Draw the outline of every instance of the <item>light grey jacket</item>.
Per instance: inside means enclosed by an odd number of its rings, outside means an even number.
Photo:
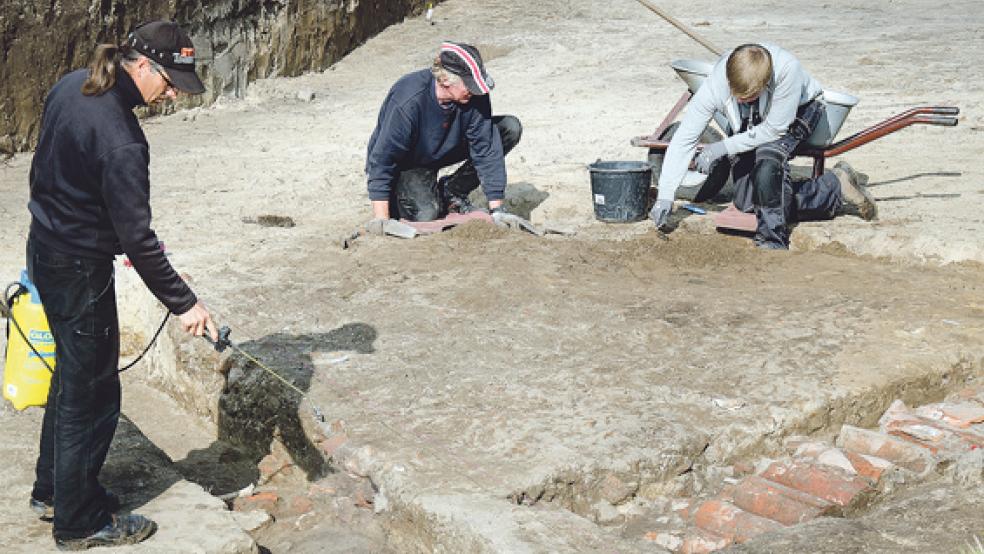
[[[822,93],[821,85],[811,77],[792,54],[771,43],[759,43],[771,53],[774,75],[758,100],[758,108],[763,120],[743,133],[734,134],[741,126],[738,101],[731,93],[726,74],[726,63],[731,51],[726,52],[713,67],[711,73],[691,99],[684,117],[667,150],[659,179],[658,199],[671,200],[684,178],[702,133],[715,113],[722,113],[728,124],[724,130],[728,137],[723,141],[729,156],[749,151],[763,144],[776,140],[786,133],[796,114],[798,108],[816,98]]]

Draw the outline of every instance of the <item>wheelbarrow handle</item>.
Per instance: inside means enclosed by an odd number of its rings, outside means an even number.
[[[960,111],[958,107],[952,106],[938,106],[932,108],[931,115],[950,116],[954,116],[959,115]]]
[[[916,118],[916,122],[929,125],[954,127],[958,125],[958,119],[955,117],[947,117],[936,115],[931,115],[929,116],[923,116]]]

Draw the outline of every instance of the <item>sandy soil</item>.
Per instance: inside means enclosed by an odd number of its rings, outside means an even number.
[[[240,340],[306,336],[311,348],[352,351],[353,346],[320,339],[350,322],[371,322],[370,350],[353,354],[350,366],[306,362],[327,375],[311,385],[319,399],[360,420],[372,412],[389,423],[416,415],[407,425],[413,433],[442,433],[449,429],[413,427],[449,413],[469,413],[489,391],[508,392],[510,405],[528,416],[550,412],[554,424],[568,412],[578,424],[544,453],[535,449],[557,429],[537,428],[535,418],[525,420],[511,456],[531,467],[544,456],[562,459],[596,424],[622,430],[596,444],[598,451],[624,452],[631,440],[661,440],[663,430],[632,423],[682,395],[705,407],[712,398],[745,396],[759,411],[730,427],[736,435],[717,444],[719,461],[771,432],[752,422],[778,401],[780,414],[795,414],[818,388],[878,386],[901,351],[933,368],[965,346],[973,353],[981,338],[984,226],[978,207],[984,198],[982,70],[965,55],[983,40],[984,8],[974,0],[938,6],[915,0],[850,7],[838,3],[666,1],[660,5],[722,47],[753,40],[772,40],[792,50],[824,85],[861,97],[842,132],[843,137],[915,104],[955,104],[963,110],[958,128],[910,128],[842,156],[869,176],[882,218],[871,224],[852,217],[798,226],[793,236],[794,253],[754,252],[747,240],[711,234],[707,221],[694,216],[665,242],[648,223],[608,225],[594,222],[586,164],[597,159],[645,159],[645,151],[629,146],[630,137],[651,131],[684,89],[667,64],[675,58],[711,58],[707,52],[635,2],[453,0],[438,6],[433,27],[418,18],[390,28],[323,74],[257,82],[247,97],[144,122],[151,146],[155,226],[178,267],[195,277],[196,289]],[[434,48],[444,37],[471,42],[481,49],[498,86],[492,95],[495,112],[516,114],[525,126],[523,140],[507,160],[511,196],[544,198],[531,215],[533,221],[575,228],[577,236],[539,239],[475,225],[407,243],[394,239],[360,240],[351,251],[339,249],[341,235],[369,217],[363,170],[365,147],[386,90],[398,76],[427,64]],[[22,266],[29,155],[21,155],[0,166],[1,265],[11,280]],[[484,435],[496,421],[458,420],[459,446],[496,458],[510,437]],[[668,414],[662,419],[713,435],[723,416],[705,411]],[[593,387],[624,391],[628,410],[588,395]],[[363,425],[366,442],[402,448],[384,429]],[[298,224],[290,229],[250,224],[263,215],[289,216]],[[728,381],[721,359],[734,355],[745,370],[738,381]],[[754,337],[757,330],[783,341],[729,344],[728,336]],[[522,480],[496,486],[505,490],[536,480],[524,468]],[[531,379],[526,398],[519,385],[505,379]],[[830,376],[824,362],[837,358],[837,370]],[[910,364],[899,374],[918,375]]]

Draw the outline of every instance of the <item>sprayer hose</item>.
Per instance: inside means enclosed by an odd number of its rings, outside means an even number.
[[[2,308],[0,308],[4,317],[8,320],[8,330],[11,322],[20,336],[29,347],[34,354],[41,360],[50,373],[54,373],[53,368],[30,341],[13,315],[13,301],[17,296],[26,292],[25,286],[18,282],[12,282],[5,289]],[[163,330],[172,312],[167,311],[161,323],[151,339],[143,350],[137,357],[124,367],[119,369],[117,373],[121,373],[129,369],[142,359],[153,345]],[[12,288],[17,290],[11,294]]]

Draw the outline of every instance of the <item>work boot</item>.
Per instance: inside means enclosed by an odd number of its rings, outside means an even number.
[[[141,515],[130,514],[128,515],[113,515],[111,522],[95,533],[86,537],[66,539],[55,538],[57,549],[64,551],[78,551],[101,546],[120,546],[138,543],[150,537],[157,529],[157,523]]]
[[[877,218],[877,207],[874,199],[868,191],[866,187],[860,184],[860,175],[847,163],[842,161],[837,163],[831,171],[837,177],[841,187],[841,195],[844,204],[854,209],[862,219],[869,221]]]
[[[31,510],[37,514],[40,520],[47,522],[53,521],[54,517],[54,509],[53,498],[49,498],[42,500],[37,499],[31,495],[29,505]],[[121,507],[121,503],[118,497],[114,494],[107,491],[106,496],[106,510],[111,513],[115,513],[119,511]]]
[[[460,214],[466,214],[476,210],[476,208],[467,197],[453,196],[448,196],[447,213],[450,214],[455,213]]]

